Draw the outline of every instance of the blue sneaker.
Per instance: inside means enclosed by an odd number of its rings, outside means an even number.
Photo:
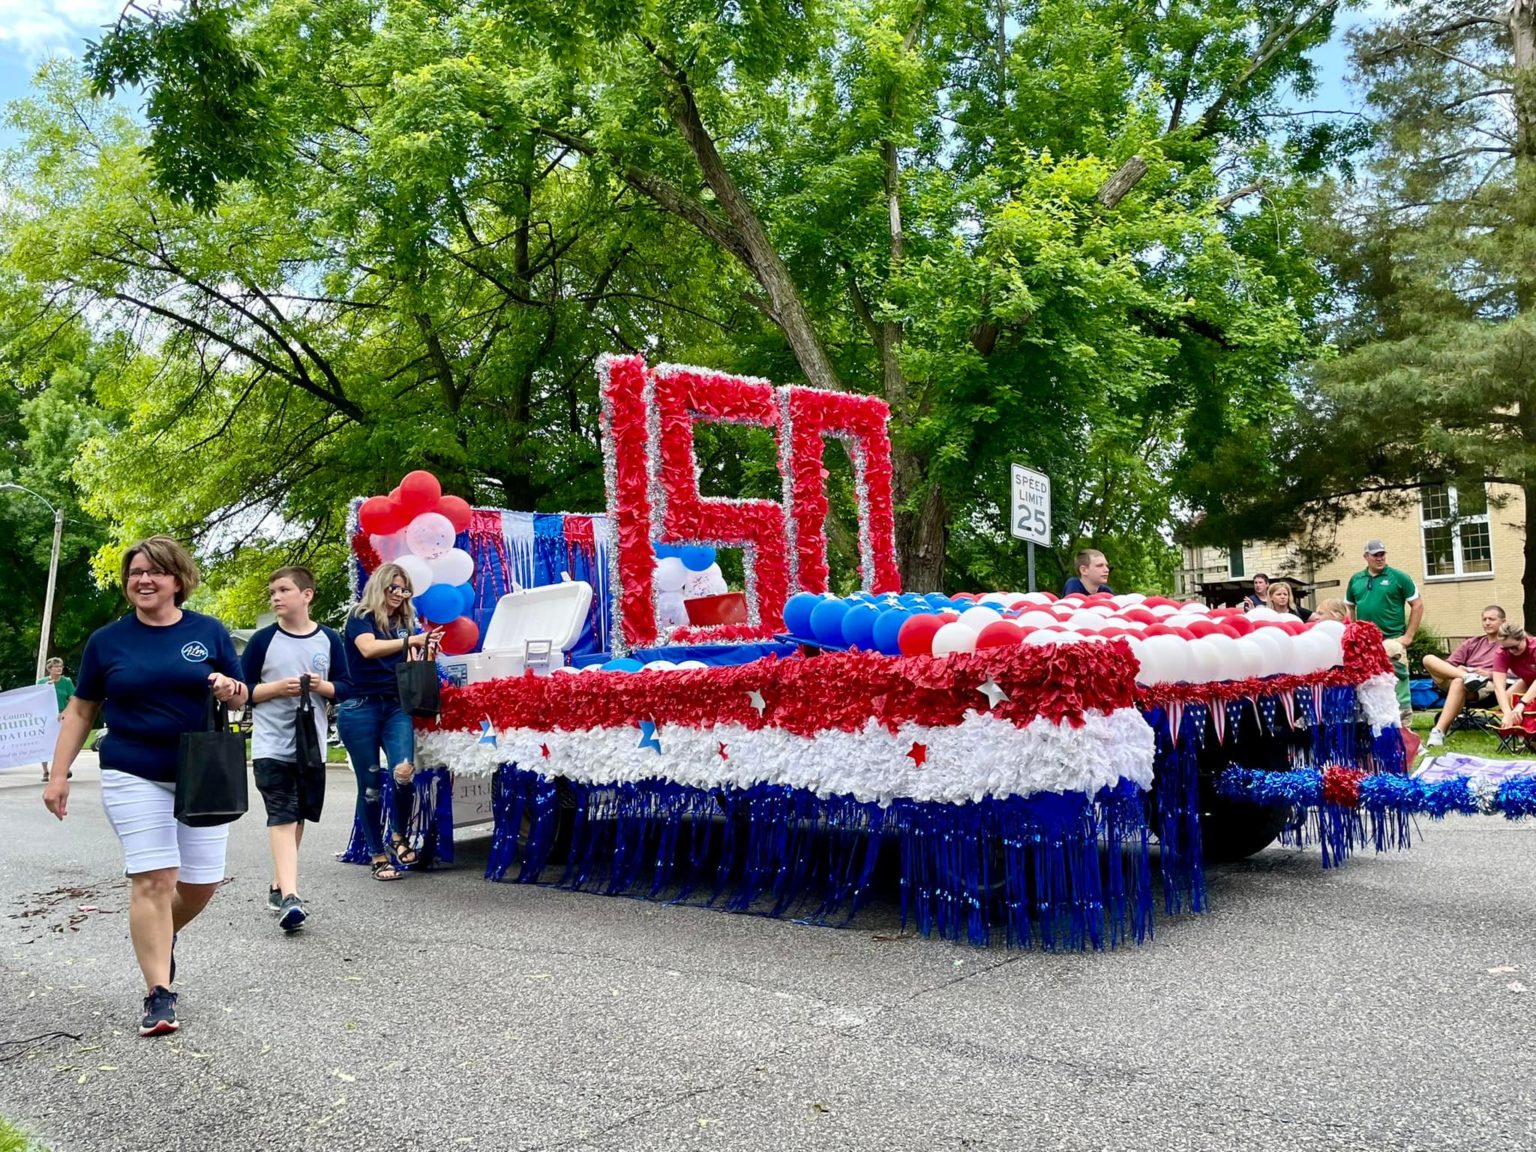
[[[179,1026],[176,1016],[177,994],[161,986],[155,986],[144,1000],[144,1012],[139,1029],[139,1034],[144,1037],[158,1036],[177,1031]]]
[[[300,898],[296,895],[290,895],[283,900],[281,917],[279,921],[279,925],[285,933],[291,934],[301,929],[307,919],[307,913]]]
[[[279,888],[273,887],[269,887],[267,902],[267,907],[268,911],[274,914],[279,914],[283,911],[284,899]]]

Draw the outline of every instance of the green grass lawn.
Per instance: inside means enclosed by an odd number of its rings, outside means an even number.
[[[0,1117],[0,1152],[45,1152],[42,1145],[35,1142],[23,1131]]]
[[[1517,752],[1498,752],[1498,738],[1491,733],[1464,730],[1450,732],[1443,747],[1435,752],[1452,752],[1472,756],[1502,759],[1536,759],[1536,755],[1522,749]],[[1422,739],[1426,738],[1438,715],[1438,710],[1417,712],[1413,716],[1413,729]]]

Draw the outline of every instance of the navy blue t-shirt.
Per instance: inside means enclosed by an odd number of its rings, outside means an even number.
[[[131,613],[91,634],[79,665],[75,695],[83,700],[101,703],[107,732],[99,748],[101,766],[167,784],[175,781],[180,734],[205,729],[210,672],[241,679],[241,666],[230,636],[222,622],[184,608],[179,622],[163,626],[150,626]]]
[[[355,644],[357,637],[367,635],[382,640],[398,639],[410,634],[403,625],[381,632],[371,614],[360,616],[349,613],[344,631],[348,665],[350,672],[350,696],[355,697],[375,697],[398,698],[398,689],[395,669],[404,654],[397,650],[375,658],[365,658]]]
[[[1061,594],[1063,597],[1076,593],[1084,595],[1091,595],[1079,577],[1073,575],[1065,583]],[[1105,583],[1098,588],[1097,592],[1113,595],[1113,590]]]

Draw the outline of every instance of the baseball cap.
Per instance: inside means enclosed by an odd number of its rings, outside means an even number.
[[[1386,545],[1379,539],[1374,538],[1367,541],[1362,552],[1369,554],[1376,553],[1383,553],[1387,551]]]

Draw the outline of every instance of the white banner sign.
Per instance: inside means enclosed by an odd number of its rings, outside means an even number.
[[[56,691],[51,682],[0,693],[0,769],[27,766],[35,767],[52,757],[58,733],[58,712]]]

